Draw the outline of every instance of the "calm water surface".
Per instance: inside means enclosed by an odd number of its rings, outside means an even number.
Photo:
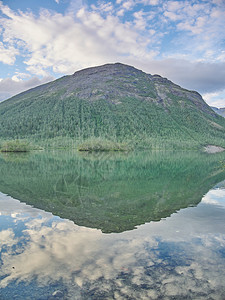
[[[117,154],[82,154],[63,152],[44,152],[27,155],[4,155],[0,157],[0,225],[0,299],[40,299],[44,300],[57,299],[224,299],[225,289],[225,154],[208,155],[191,152],[168,152]]]

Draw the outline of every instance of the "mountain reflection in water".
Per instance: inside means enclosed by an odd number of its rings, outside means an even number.
[[[130,230],[141,224],[152,221],[158,221],[183,208],[196,205],[201,201],[203,195],[217,183],[225,179],[225,170],[223,166],[224,154],[209,155],[195,151],[183,152],[169,152],[107,153],[89,153],[81,154],[74,152],[59,151],[57,152],[39,152],[28,155],[8,154],[0,156],[0,191],[35,207],[51,212],[55,215],[72,220],[75,224],[91,228],[97,228],[106,233]]]
[[[75,152],[39,152],[26,155],[0,155],[0,191],[5,193],[0,195],[0,300],[14,299],[21,300],[28,299],[43,300],[66,299],[84,300],[107,299],[222,299],[225,292],[224,282],[225,274],[225,183],[224,154],[208,155],[195,152],[149,152],[114,154],[79,154]]]

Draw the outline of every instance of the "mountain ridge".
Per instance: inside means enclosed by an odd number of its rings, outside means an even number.
[[[26,91],[0,103],[0,138],[24,138],[28,137],[45,138],[51,138],[59,136],[68,136],[72,138],[83,140],[92,137],[100,137],[119,140],[140,140],[147,139],[174,140],[179,139],[183,141],[192,140],[198,143],[200,138],[202,144],[210,143],[217,138],[219,142],[225,135],[225,121],[206,104],[198,92],[188,90],[157,74],[153,75],[149,74],[130,66],[119,63],[114,63],[80,70],[71,75],[64,76],[53,81]]]

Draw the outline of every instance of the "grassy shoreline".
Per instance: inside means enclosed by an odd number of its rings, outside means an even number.
[[[17,139],[18,140],[11,140],[1,141],[0,146],[0,152],[4,152],[21,153],[29,152],[33,150],[42,150],[43,148],[34,144],[30,141],[25,140],[21,140]]]
[[[85,139],[75,139],[68,137],[58,137],[50,139],[37,139],[33,138],[27,139],[16,139],[6,140],[0,139],[0,152],[28,152],[34,150],[63,149],[75,149],[79,151],[90,152],[102,152],[119,151],[123,152],[137,150],[200,150],[209,145],[220,147],[225,147],[225,141],[216,139],[214,140],[206,140],[201,142],[193,140],[182,140],[166,139],[143,137],[137,137],[133,139],[129,139],[122,141],[114,139],[110,139],[103,137],[92,137]]]

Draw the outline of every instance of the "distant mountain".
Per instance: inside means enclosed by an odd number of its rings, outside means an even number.
[[[223,108],[211,107],[216,113],[224,117],[225,117],[225,108]]]
[[[51,82],[29,90],[0,103],[0,137],[5,139],[12,138],[30,138],[43,139],[61,136],[71,137],[75,139],[86,139],[90,137],[99,137],[121,141],[132,141],[138,145],[151,144],[172,143],[183,145],[213,143],[221,144],[225,139],[225,120],[213,111],[204,101],[199,93],[187,90],[158,75],[150,75],[130,66],[116,63],[85,69]]]

